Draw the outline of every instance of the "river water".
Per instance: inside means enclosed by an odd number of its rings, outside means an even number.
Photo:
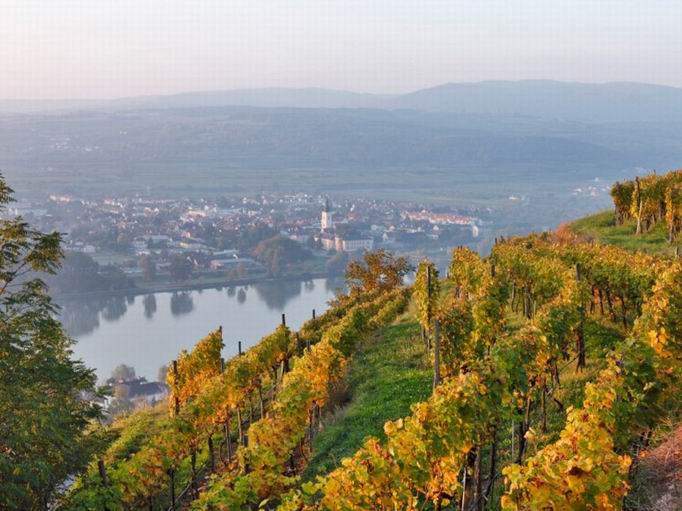
[[[116,365],[125,364],[134,367],[137,375],[155,382],[160,367],[176,357],[182,349],[190,349],[205,335],[222,325],[224,342],[223,357],[228,358],[237,353],[239,340],[247,349],[280,324],[282,312],[286,314],[287,325],[295,330],[312,315],[312,309],[321,314],[327,307],[327,302],[334,297],[335,290],[343,285],[343,281],[335,279],[314,279],[309,281],[281,281],[263,282],[251,285],[170,293],[162,292],[145,295],[67,300],[61,303],[61,318],[68,333],[77,341],[74,347],[74,355],[96,371],[100,382],[108,378]]]

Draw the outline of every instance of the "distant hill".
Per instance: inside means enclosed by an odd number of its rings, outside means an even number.
[[[682,89],[648,84],[619,82],[598,84],[536,80],[522,81],[493,81],[469,83],[452,83],[418,91],[395,98],[390,103],[392,108],[406,108],[431,111],[467,112],[502,114],[514,114],[553,118],[584,120],[603,122],[641,121],[652,122],[682,122]]]
[[[0,113],[20,113],[25,114],[75,110],[99,106],[103,102],[100,100],[67,99],[61,100],[42,100],[20,99],[0,99]]]
[[[598,84],[541,80],[493,81],[445,84],[400,95],[383,95],[317,88],[261,88],[191,92],[179,94],[133,97],[102,101],[85,100],[51,101],[28,101],[0,100],[0,112],[31,112],[91,108],[108,111],[155,109],[238,107],[333,109],[375,109],[396,110],[405,109],[435,112],[466,113],[531,116],[544,118],[596,122],[682,122],[682,89],[648,84],[619,82]]]
[[[236,106],[267,107],[320,108],[378,108],[383,106],[390,96],[385,96],[319,88],[254,88],[246,89],[224,90],[193,92],[171,95],[145,96],[119,99],[101,103],[99,107],[113,110],[126,109],[157,109]]]
[[[615,150],[608,144],[587,140],[597,134],[581,137],[576,127],[559,131],[556,126],[524,119],[517,120],[499,117],[376,110],[212,107],[147,111],[143,110],[112,112],[89,111],[60,115],[0,117],[0,163],[10,167],[22,161],[26,167],[66,165],[85,169],[103,163],[133,167],[142,162],[174,162],[189,165],[201,162],[215,162],[240,168],[375,168],[398,167],[418,169],[464,167],[491,168],[534,167],[574,167],[609,168],[637,165],[641,160],[630,152]]]

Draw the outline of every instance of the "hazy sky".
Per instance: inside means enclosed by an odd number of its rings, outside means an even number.
[[[279,86],[288,87],[316,86],[372,92],[401,92],[451,81],[539,78],[586,81],[637,81],[682,86],[682,0],[103,0],[0,0],[0,98],[112,97],[212,89]]]

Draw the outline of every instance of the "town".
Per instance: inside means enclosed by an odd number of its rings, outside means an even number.
[[[295,194],[274,193],[235,198],[168,199],[144,197],[85,199],[64,195],[51,195],[42,201],[21,201],[13,204],[8,214],[22,217],[43,230],[63,232],[67,256],[62,270],[50,284],[56,293],[104,292],[137,289],[141,292],[179,287],[206,287],[237,281],[251,281],[264,278],[317,276],[342,274],[348,261],[365,251],[381,248],[397,253],[409,253],[414,250],[441,250],[478,241],[483,222],[471,211],[455,211],[448,207],[432,207],[416,203],[357,199],[332,200],[328,197],[301,193]]]

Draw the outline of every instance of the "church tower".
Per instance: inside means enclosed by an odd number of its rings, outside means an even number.
[[[321,217],[321,229],[324,233],[324,231],[331,231],[333,228],[333,213],[330,208],[329,198],[326,198],[325,202],[325,206],[322,212]]]

